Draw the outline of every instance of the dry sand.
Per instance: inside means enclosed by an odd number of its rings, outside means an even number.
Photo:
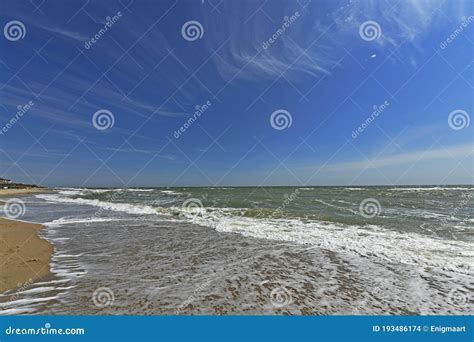
[[[42,193],[48,192],[52,191],[46,188],[26,188],[16,189],[14,188],[10,189],[6,189],[0,188],[0,196],[23,196],[31,194]]]
[[[53,249],[52,245],[44,239],[39,238],[38,233],[42,226],[39,224],[35,224],[0,218],[0,293],[18,287],[36,280],[48,277],[50,273],[49,265]]]

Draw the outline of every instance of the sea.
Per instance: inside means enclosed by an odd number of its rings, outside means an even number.
[[[26,283],[0,295],[0,315],[25,314],[60,315],[464,315],[473,313],[474,272],[474,186],[449,186],[292,187],[108,188],[57,188],[53,192],[20,198],[24,205],[22,220],[44,224],[40,234],[54,246],[50,277]]]

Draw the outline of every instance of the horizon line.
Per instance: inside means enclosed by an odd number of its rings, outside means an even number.
[[[413,186],[422,187],[434,187],[445,186],[449,187],[462,186],[474,187],[474,183],[472,184],[464,184],[420,184],[386,185],[377,184],[371,185],[297,185],[245,185],[233,186],[229,185],[215,186],[198,186],[194,185],[186,186],[140,186],[126,187],[94,186],[96,187],[88,186],[57,186],[51,187],[45,186],[43,187],[53,189],[56,188],[90,188],[113,189],[119,189],[156,188],[257,188],[261,187],[266,188],[305,188],[338,187],[350,188],[369,187],[415,187]]]

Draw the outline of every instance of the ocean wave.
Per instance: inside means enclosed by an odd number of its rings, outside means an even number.
[[[258,219],[251,217],[228,215],[234,208],[206,208],[205,212],[191,213],[173,207],[173,210],[180,212],[180,216],[186,218],[192,223],[210,227],[224,233],[237,233],[248,237],[310,245],[341,253],[352,253],[366,257],[373,257],[393,262],[416,265],[426,267],[435,267],[467,274],[471,274],[474,267],[472,260],[471,245],[461,241],[449,240],[443,240],[414,233],[404,233],[391,230],[375,225],[359,226],[318,221],[303,222],[298,219]]]
[[[71,196],[75,196],[84,195],[85,193],[84,191],[80,190],[59,190],[58,193],[64,195]]]
[[[390,188],[386,190],[393,191],[441,191],[460,190],[464,191],[469,190],[474,190],[474,187],[428,187],[413,187],[411,188],[402,187],[398,188]]]
[[[218,221],[215,225],[216,230],[223,232],[231,232],[253,237],[273,240],[294,242],[316,246],[336,252],[349,252],[368,257],[377,257],[392,262],[445,268],[463,273],[469,272],[472,268],[472,257],[467,252],[469,245],[459,242],[447,244],[443,241],[427,238],[417,234],[403,234],[385,229],[377,226],[368,226],[362,227],[323,223],[302,223],[297,220],[282,222],[282,220],[275,222],[264,222],[252,220],[245,222],[245,220],[232,218],[225,218]]]
[[[47,297],[33,298],[24,299],[20,299],[12,301],[10,301],[6,303],[0,303],[0,308],[3,308],[8,309],[12,307],[15,307],[24,305],[37,303],[42,302],[46,302],[54,300],[59,298],[59,296],[51,296]],[[5,312],[6,311],[0,310],[0,314]],[[29,308],[24,308],[27,309]]]
[[[106,189],[105,192],[118,192],[122,191],[137,192],[151,192],[155,190],[156,189],[150,188],[109,188],[111,189]],[[91,191],[99,192],[97,191],[102,189],[100,189]]]
[[[60,218],[44,224],[46,226],[58,226],[68,224],[86,223],[97,222],[103,222],[120,221],[124,221],[124,219],[122,218],[105,218],[93,217],[81,218],[67,217],[63,217],[61,218]]]
[[[156,211],[153,207],[144,205],[137,205],[125,203],[114,203],[110,202],[102,201],[95,199],[72,198],[50,194],[40,194],[35,196],[37,198],[52,202],[66,203],[88,205],[94,206],[109,210],[128,213],[129,214],[156,214]]]
[[[58,194],[69,196],[79,196],[84,195],[87,193],[103,193],[111,191],[113,191],[116,189],[104,189],[84,188],[60,188],[56,189],[58,192]]]
[[[87,190],[85,191],[96,193],[104,193],[112,191],[120,191],[120,189],[92,189],[88,188],[84,190]]]
[[[32,313],[32,312],[36,311],[36,309],[30,308],[15,308],[11,309],[2,309],[0,312],[0,316],[15,315]]]
[[[211,208],[204,208],[198,211],[190,211],[177,206],[167,208],[161,207],[156,208],[127,204],[103,202],[96,200],[72,199],[57,198],[49,195],[36,195],[44,198],[75,203],[94,205],[108,209],[135,214],[158,214],[176,216],[189,222],[213,228],[220,232],[237,233],[250,237],[307,244],[343,253],[355,253],[362,256],[375,257],[394,262],[444,268],[464,273],[471,272],[472,264],[466,251],[470,250],[470,245],[460,241],[453,241],[439,240],[414,233],[403,233],[390,230],[375,225],[361,226],[332,222],[316,221],[312,220],[305,222],[297,218],[287,219],[280,217],[274,217],[271,209],[267,212],[261,209]]]
[[[267,213],[264,209],[238,208],[201,208],[197,211],[190,211],[179,206],[154,208],[150,206],[124,203],[114,203],[95,200],[75,198],[69,198],[52,194],[38,194],[37,197],[48,201],[92,205],[106,209],[133,214],[155,214],[159,218],[158,214],[176,217],[192,223],[213,228],[222,233],[237,233],[245,236],[270,240],[293,242],[300,244],[306,244],[341,253],[352,253],[366,257],[373,257],[393,262],[418,265],[426,267],[437,267],[458,272],[470,274],[473,267],[472,256],[467,252],[473,248],[471,244],[455,240],[444,240],[436,237],[426,236],[412,232],[400,232],[375,225],[360,225],[338,222],[330,222],[312,219],[308,220],[302,218],[283,216],[276,217],[270,208]],[[58,222],[66,222],[73,218],[61,218]],[[334,206],[324,201],[316,200],[326,205]],[[339,209],[351,210],[343,207],[335,206]]]
[[[154,188],[58,188],[56,189],[60,194],[69,195],[83,194],[87,192],[94,193],[117,192],[121,191],[138,192],[151,192],[155,190]]]
[[[160,192],[168,195],[181,195],[183,194],[170,190],[160,190]]]
[[[314,199],[314,202],[317,202],[322,204],[328,207],[334,208],[340,210],[350,212],[354,214],[358,214],[358,211],[354,210],[350,208],[341,206],[335,205],[331,203],[327,202],[323,200],[318,199]]]
[[[232,190],[234,188],[218,187],[202,187],[199,189],[212,190],[224,190],[224,189],[228,190]]]
[[[14,294],[18,295],[22,295],[26,294],[31,295],[29,294],[47,293],[52,291],[65,290],[69,290],[75,287],[75,286],[60,287],[46,286],[41,286],[43,287],[38,287],[21,291],[18,291]]]

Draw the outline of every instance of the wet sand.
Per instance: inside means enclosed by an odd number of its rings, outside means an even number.
[[[50,274],[50,267],[49,265],[53,251],[53,246],[48,242],[38,236],[38,232],[43,225],[23,222],[0,218],[0,294],[7,290],[23,286],[36,280],[48,277]]]

